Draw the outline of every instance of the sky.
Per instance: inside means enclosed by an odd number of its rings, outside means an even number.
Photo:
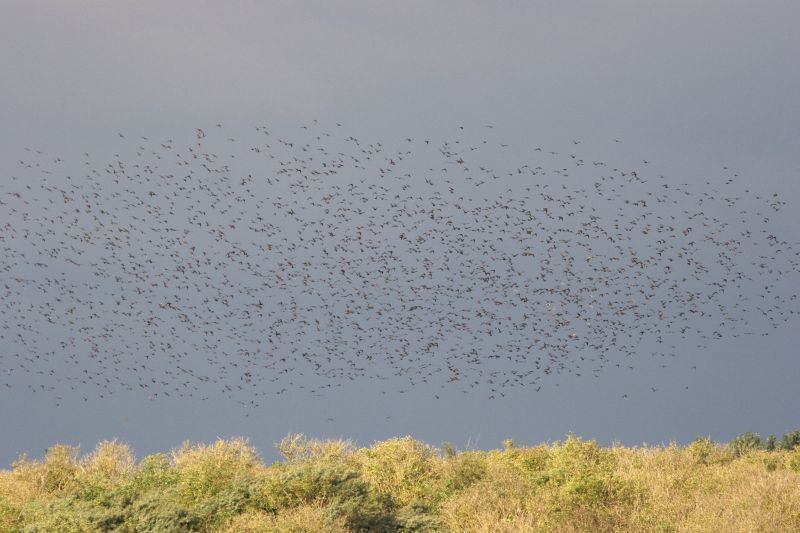
[[[219,122],[236,135],[263,123],[290,138],[313,120],[326,125],[341,123],[350,135],[396,143],[405,137],[451,139],[462,125],[471,132],[492,124],[492,135],[513,147],[540,146],[567,152],[575,139],[590,156],[628,163],[650,160],[673,183],[698,183],[726,166],[737,171],[743,187],[780,196],[787,204],[779,219],[784,237],[795,243],[800,233],[798,174],[800,159],[800,35],[800,5],[792,1],[555,2],[294,2],[0,1],[0,185],[9,186],[27,147],[73,159],[85,153],[104,161],[123,148],[118,136],[187,139]],[[491,449],[508,437],[523,443],[551,442],[571,433],[605,443],[685,443],[700,435],[724,441],[746,431],[780,434],[800,427],[800,399],[792,392],[800,376],[795,322],[759,337],[720,340],[701,350],[687,345],[677,364],[662,369],[659,361],[644,357],[634,372],[606,371],[597,380],[568,376],[534,394],[523,387],[488,402],[485,388],[444,394],[435,402],[425,390],[399,394],[394,387],[368,380],[350,382],[319,398],[295,388],[250,410],[222,396],[205,402],[182,398],[159,398],[130,391],[84,402],[79,395],[66,396],[57,407],[53,395],[30,390],[23,374],[15,373],[10,387],[0,387],[0,464],[7,465],[23,452],[39,457],[54,442],[78,444],[88,453],[100,439],[117,438],[131,444],[139,456],[179,445],[183,440],[208,441],[217,437],[246,436],[269,459],[277,458],[272,445],[288,433],[350,438],[361,444],[408,434],[430,443]],[[487,162],[502,164],[502,152],[482,151]],[[0,353],[0,362],[9,364],[10,353]]]

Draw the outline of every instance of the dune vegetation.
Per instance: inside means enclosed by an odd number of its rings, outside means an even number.
[[[50,448],[43,459],[19,458],[9,470],[0,471],[0,532],[168,532],[195,531],[246,532],[448,531],[471,532],[561,531],[771,531],[800,531],[800,430],[778,439],[745,434],[724,445],[700,438],[686,446],[605,447],[571,436],[560,442],[523,447],[506,440],[503,450],[457,450],[446,442],[439,449],[409,437],[388,439],[360,449],[349,441],[312,439],[299,435],[288,436],[277,445],[284,459],[267,466],[245,439],[219,440],[210,444],[185,444],[167,454],[152,454],[137,461],[128,445],[115,441],[101,442],[91,453],[81,456],[77,447],[60,444]]]

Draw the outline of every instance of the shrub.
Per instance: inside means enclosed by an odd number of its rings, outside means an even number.
[[[19,511],[14,505],[7,501],[0,492],[0,531],[14,531],[18,529],[19,523]]]
[[[764,448],[768,451],[773,451],[778,448],[779,445],[777,439],[774,435],[769,435],[764,445]]]
[[[704,437],[697,437],[687,448],[687,452],[696,464],[707,465],[722,463],[729,459],[727,452],[720,446],[713,442],[710,438]]]
[[[380,530],[388,524],[394,524],[391,501],[370,493],[369,485],[364,481],[359,471],[340,464],[327,465],[295,463],[272,468],[261,486],[260,493],[255,499],[259,508],[263,510],[280,513],[287,509],[314,504],[325,504],[333,515],[341,518],[351,527],[356,530]]]
[[[277,511],[283,508],[294,507],[321,499],[336,499],[361,498],[368,492],[367,487],[360,478],[360,472],[340,467],[298,463],[293,465],[278,465],[271,467],[261,484],[257,498],[259,506],[268,511]]]
[[[764,448],[764,444],[759,434],[757,433],[748,432],[738,436],[731,440],[729,445],[734,457],[738,457],[749,454],[752,451]]]
[[[433,482],[438,479],[438,456],[434,448],[408,436],[379,442],[364,450],[361,456],[361,468],[365,479],[378,493],[389,496],[401,506],[423,499],[434,489]]]
[[[632,502],[630,497],[632,488],[615,475],[615,457],[611,450],[599,447],[595,441],[586,441],[570,436],[563,444],[555,443],[550,451],[546,469],[539,483],[543,481],[546,491],[543,495],[548,503],[548,513],[554,515],[544,523],[560,528],[601,531],[617,529],[615,514],[628,515],[628,507]]]
[[[457,452],[456,448],[452,444],[448,442],[444,442],[442,445],[442,450],[446,459],[447,457],[448,459],[456,457]]]
[[[440,513],[445,530],[454,531],[492,532],[497,531],[533,531],[538,525],[538,502],[530,483],[521,476],[518,470],[511,465],[498,453],[490,453],[487,457],[487,471],[485,477],[466,488],[451,495],[440,505]]]
[[[789,467],[792,471],[800,473],[800,446],[794,448],[791,453],[789,457],[788,464]]]
[[[167,456],[161,453],[151,455],[147,456],[141,461],[133,474],[130,487],[132,494],[140,494],[152,490],[162,490],[177,484],[179,476],[177,471],[173,468]]]
[[[235,439],[227,441],[221,439],[210,445],[184,443],[182,447],[172,452],[172,460],[177,473],[177,492],[187,501],[196,501],[216,494],[226,489],[238,478],[251,476],[260,464],[256,451],[250,447],[245,439]]]
[[[150,533],[170,533],[199,531],[203,523],[203,517],[192,509],[190,505],[182,503],[181,498],[174,489],[170,488],[163,491],[149,491],[131,505],[126,522],[130,531],[146,531]]]
[[[408,505],[397,510],[392,521],[386,520],[384,528],[380,531],[414,532],[437,532],[441,531],[442,521],[438,513],[434,513],[428,505],[419,503]],[[373,529],[361,529],[361,531],[373,531]]]
[[[791,432],[784,434],[782,441],[781,447],[785,450],[791,450],[799,446],[800,446],[800,430],[796,430]]]
[[[13,491],[6,495],[13,501],[28,501],[32,499],[59,495],[74,490],[78,484],[79,464],[78,460],[79,448],[61,444],[57,444],[48,449],[43,461],[29,460],[24,455],[12,464],[13,469],[9,478],[8,483],[13,486]]]
[[[564,501],[572,503],[582,502],[594,505],[612,496],[610,482],[614,466],[613,457],[609,451],[601,448],[593,441],[584,441],[571,436],[561,446],[556,442],[549,455],[549,464],[546,472],[548,485],[558,487]]]
[[[276,447],[281,454],[288,462],[293,463],[312,461],[333,462],[349,460],[353,455],[356,449],[352,442],[343,440],[331,440],[325,441],[317,439],[310,439],[301,434],[290,434],[279,442]]]
[[[467,451],[456,454],[454,449],[452,453],[444,452],[447,454],[443,462],[441,476],[444,491],[443,496],[449,495],[455,492],[463,490],[484,478],[487,471],[487,460],[484,452]]]
[[[550,475],[547,471],[551,463],[551,450],[544,444],[539,446],[515,450],[506,449],[506,455],[513,463],[516,467],[520,469],[524,476],[535,484],[540,485],[546,484],[550,479]]]
[[[91,513],[91,508],[86,503],[73,499],[60,498],[47,501],[39,501],[33,502],[22,509],[22,521],[25,525],[20,529],[25,533],[48,533],[52,532],[67,533],[78,533],[93,532],[99,530]]]
[[[237,516],[230,521],[224,533],[262,533],[267,531],[277,533],[345,533],[351,530],[346,527],[343,519],[335,517],[327,508],[319,504],[307,504],[280,513],[275,515],[261,511],[252,511]]]
[[[700,438],[686,446],[627,448],[618,445],[608,449],[572,436],[555,444],[526,447],[508,442],[502,450],[459,452],[450,446],[441,451],[408,437],[391,439],[358,450],[348,441],[319,441],[294,434],[277,445],[287,459],[266,467],[243,438],[202,445],[185,444],[170,455],[154,454],[135,464],[130,448],[117,442],[101,442],[92,453],[80,459],[76,447],[54,445],[41,460],[18,459],[11,471],[0,471],[0,532],[233,532],[264,531],[291,532],[407,532],[462,531],[467,532],[576,531],[800,531],[800,447],[793,444],[797,431],[786,435],[787,449],[775,439],[762,440],[754,433],[741,435],[725,446]]]
[[[78,478],[81,495],[86,498],[90,499],[109,494],[112,490],[130,481],[133,473],[135,462],[132,452],[128,446],[114,441],[103,441],[96,446],[95,450],[81,461]]]

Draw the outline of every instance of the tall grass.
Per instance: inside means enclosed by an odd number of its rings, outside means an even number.
[[[447,443],[440,449],[408,437],[389,439],[361,449],[349,441],[312,439],[292,434],[276,445],[284,459],[267,466],[245,439],[219,440],[210,444],[184,444],[168,454],[155,454],[136,461],[129,446],[115,441],[100,442],[93,452],[82,456],[77,448],[61,444],[51,447],[42,459],[19,458],[8,471],[0,471],[0,532],[169,532],[192,531],[251,532],[446,531],[471,532],[580,531],[676,532],[683,531],[800,531],[800,432],[791,432],[781,440],[745,434],[724,445],[700,438],[687,446],[604,447],[572,436],[561,442],[521,448],[508,440],[502,450],[457,450]]]

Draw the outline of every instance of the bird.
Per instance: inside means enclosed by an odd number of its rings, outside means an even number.
[[[268,406],[270,397],[287,394],[325,396],[340,387],[357,387],[371,381],[402,395],[430,389],[438,400],[448,393],[478,391],[494,401],[503,401],[510,389],[539,392],[544,382],[559,386],[562,376],[601,380],[608,368],[637,370],[637,357],[654,357],[663,367],[702,352],[721,339],[760,334],[797,323],[798,247],[778,220],[790,202],[776,193],[750,193],[729,168],[698,183],[658,174],[661,163],[633,156],[637,169],[596,155],[588,139],[547,150],[492,140],[500,128],[454,127],[442,139],[426,131],[403,132],[394,139],[373,140],[338,121],[332,127],[317,119],[295,129],[258,126],[237,132],[220,123],[168,136],[115,137],[113,153],[50,154],[32,149],[22,152],[16,177],[0,184],[0,307],[0,370],[6,390],[21,384],[60,403],[73,390],[87,401],[125,392],[158,402],[175,396],[203,400],[220,393],[248,410]],[[694,348],[679,356],[678,342]]]

